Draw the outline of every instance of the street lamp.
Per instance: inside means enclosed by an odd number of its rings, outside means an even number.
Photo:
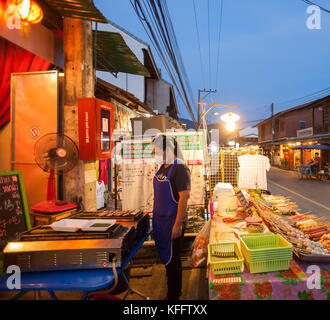
[[[210,174],[210,166],[209,155],[207,145],[207,139],[206,135],[207,129],[205,118],[206,114],[214,107],[220,107],[239,108],[236,106],[226,105],[222,104],[210,103],[203,102],[202,103],[201,98],[199,102],[201,113],[201,118],[203,127],[203,131],[204,153],[204,157],[206,154],[206,161],[208,169],[209,182],[209,186],[211,187]],[[235,123],[239,118],[239,116],[231,112],[229,112],[221,117],[221,119],[227,123],[227,131],[234,123],[234,129],[235,127]],[[210,106],[204,113],[204,107],[205,105],[209,105]],[[210,188],[210,199],[212,202],[212,191]],[[198,123],[199,128],[200,127],[200,123]],[[213,150],[211,149],[212,153],[214,149]]]
[[[237,122],[240,118],[240,116],[234,113],[230,112],[225,114],[220,119],[226,123],[226,129],[230,132],[234,131],[236,127],[235,122]]]

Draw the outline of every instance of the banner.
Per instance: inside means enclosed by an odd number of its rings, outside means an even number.
[[[133,210],[138,209],[149,213],[153,211],[153,178],[158,169],[158,166],[155,161],[155,156],[153,149],[152,140],[136,140],[126,139],[121,144],[121,149],[122,179],[122,206],[123,210]]]
[[[152,212],[153,208],[153,178],[159,167],[155,161],[155,155],[153,149],[152,138],[143,140],[131,139],[121,141],[121,148],[120,152],[122,167],[122,198],[123,210],[130,210],[139,209],[145,212]],[[192,132],[185,132],[179,133],[176,132],[168,134],[176,137],[185,162],[189,168],[191,173],[191,191],[188,205],[193,206],[204,206],[204,178],[203,174],[204,170],[203,145],[203,140],[202,133]]]

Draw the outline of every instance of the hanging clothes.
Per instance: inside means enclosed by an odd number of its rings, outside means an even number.
[[[106,186],[108,183],[108,170],[110,167],[108,160],[100,160],[99,165],[99,181],[103,181]]]
[[[244,155],[238,157],[238,161],[240,166],[239,171],[239,182],[238,184],[239,188],[252,189],[258,189],[267,190],[267,174],[266,172],[270,170],[271,166],[270,165],[269,158],[265,156],[259,155]]]
[[[96,181],[96,197],[97,209],[103,208],[105,205],[104,193],[106,189],[103,181]]]

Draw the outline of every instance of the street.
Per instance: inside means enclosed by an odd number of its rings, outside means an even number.
[[[279,169],[273,166],[272,169],[267,173],[268,189],[272,195],[281,195],[289,197],[297,204],[302,213],[309,212],[319,217],[325,217],[330,221],[330,182],[323,182],[316,180],[306,180],[308,179],[299,180],[296,172]]]

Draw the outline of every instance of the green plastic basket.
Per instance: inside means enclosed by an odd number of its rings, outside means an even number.
[[[238,243],[234,242],[224,242],[226,243],[210,244],[208,246],[208,260],[211,267],[214,275],[233,274],[239,273],[243,272],[244,268],[244,259],[242,254],[238,247]],[[221,261],[217,261],[218,259],[211,255],[216,251],[224,251],[234,253],[238,259],[234,260],[230,258],[226,260]]]
[[[285,260],[292,260],[292,245],[287,241],[280,235],[275,234],[271,233],[266,233],[264,234],[254,234],[242,235],[238,238],[240,238],[241,249],[244,257],[249,263],[264,261]]]
[[[288,270],[290,266],[290,260],[292,259],[286,259],[282,260],[274,260],[255,262],[250,262],[246,261],[246,264],[251,274],[252,273],[260,273],[276,271]]]

